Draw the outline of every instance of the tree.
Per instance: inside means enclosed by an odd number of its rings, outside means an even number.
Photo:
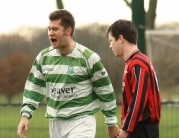
[[[145,39],[145,15],[144,4],[144,0],[132,0],[132,20],[133,22],[136,26],[138,30],[138,37],[137,44],[141,52],[142,51],[144,53],[146,52]]]
[[[59,9],[63,9],[64,8],[62,0],[56,0],[57,8]]]
[[[15,94],[22,93],[22,92],[24,88],[25,81],[27,77],[29,71],[32,63],[32,61],[26,54],[17,52],[14,52],[6,54],[10,56],[2,58],[0,60],[0,71],[1,69],[0,76],[0,94],[5,95],[9,104],[11,103],[12,98]]]
[[[146,19],[145,17],[146,23],[146,29],[154,29],[155,27],[156,12],[157,6],[157,0],[149,0],[149,2],[148,11],[145,11],[146,17],[145,15]],[[125,0],[123,1],[127,4],[126,5],[130,7],[132,11],[132,2],[129,1],[131,0]]]

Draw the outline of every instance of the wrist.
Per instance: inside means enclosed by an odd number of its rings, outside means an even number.
[[[25,116],[28,120],[30,117],[30,115],[28,113],[24,112],[23,114],[22,112],[21,118],[25,118]]]
[[[108,127],[112,127],[117,125],[116,124],[107,124]]]

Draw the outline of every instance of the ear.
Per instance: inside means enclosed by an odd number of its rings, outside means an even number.
[[[124,37],[122,36],[124,35],[119,35],[119,38],[120,42],[123,42]]]
[[[66,35],[69,36],[70,36],[72,32],[72,28],[70,27],[68,27],[65,32],[66,32]]]

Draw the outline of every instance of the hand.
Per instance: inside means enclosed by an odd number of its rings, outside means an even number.
[[[119,127],[117,125],[113,125],[115,126],[108,127],[108,132],[109,138],[117,138],[118,134],[119,136],[120,131]]]
[[[25,135],[27,135],[28,133],[28,124],[29,122],[27,117],[26,116],[22,116],[24,117],[21,117],[21,120],[19,124],[17,133],[20,138],[25,138],[27,137]],[[24,133],[26,134],[24,135],[23,132]]]
[[[117,138],[127,138],[129,133],[130,132],[128,132],[124,130],[120,129],[120,132]]]

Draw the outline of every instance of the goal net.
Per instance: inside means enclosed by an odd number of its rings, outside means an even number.
[[[179,101],[179,30],[146,30],[146,53],[150,58],[153,63],[157,73],[159,81],[159,85],[161,93],[162,99],[164,101]]]

